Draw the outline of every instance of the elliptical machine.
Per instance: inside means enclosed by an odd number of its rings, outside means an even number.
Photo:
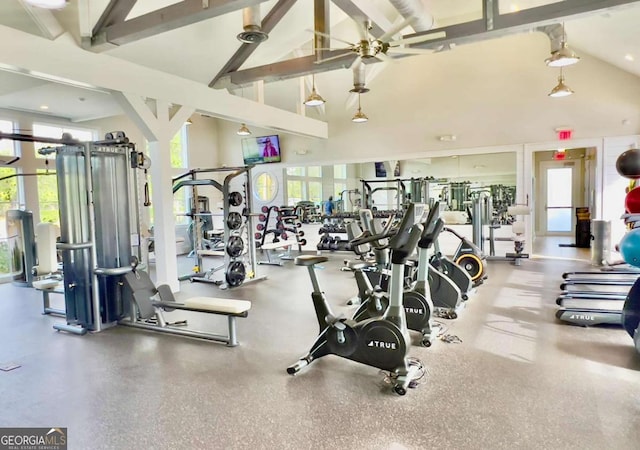
[[[396,233],[391,240],[391,278],[389,286],[389,306],[380,317],[357,321],[334,316],[324,294],[319,285],[314,266],[327,261],[328,257],[305,255],[295,258],[295,265],[307,266],[313,287],[312,298],[320,331],[319,335],[308,353],[286,370],[292,376],[318,358],[332,354],[390,372],[393,383],[393,391],[399,395],[405,395],[408,387],[413,387],[412,382],[417,376],[421,367],[407,357],[410,341],[402,299],[404,264],[415,249],[423,229],[420,224],[413,224],[414,205],[410,204]],[[377,239],[378,235],[367,239]]]

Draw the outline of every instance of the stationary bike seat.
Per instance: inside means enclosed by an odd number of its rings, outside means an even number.
[[[310,266],[328,261],[330,259],[324,256],[306,255],[302,255],[296,257],[294,261],[295,265],[304,266]]]

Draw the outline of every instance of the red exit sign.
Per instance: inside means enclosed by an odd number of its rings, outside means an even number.
[[[561,141],[570,140],[572,137],[572,130],[570,129],[560,129],[562,130],[557,130],[558,135],[558,139]]]

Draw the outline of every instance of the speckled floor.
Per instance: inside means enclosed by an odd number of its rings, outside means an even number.
[[[0,427],[68,427],[70,449],[233,449],[514,449],[640,449],[640,356],[635,353],[631,339],[619,328],[576,328],[555,322],[555,297],[562,271],[588,266],[572,260],[535,258],[515,267],[506,263],[492,263],[489,281],[473,296],[457,321],[446,321],[447,332],[461,337],[462,344],[437,343],[431,348],[412,347],[411,355],[420,358],[429,370],[422,384],[403,398],[389,394],[377,369],[335,357],[320,359],[293,378],[284,369],[307,351],[317,332],[306,270],[289,263],[283,267],[259,267],[269,280],[222,292],[210,284],[184,282],[182,295],[208,295],[251,299],[254,305],[247,319],[239,319],[239,348],[119,327],[84,337],[55,332],[50,325],[62,319],[40,315],[40,295],[33,290],[6,285],[0,286],[0,363],[18,363],[22,368],[0,374]],[[337,270],[345,254],[334,254],[318,276],[337,312],[351,312],[344,302],[356,291],[352,275]],[[196,327],[212,329],[226,326],[224,317],[188,317]],[[172,317],[187,316],[176,311]]]

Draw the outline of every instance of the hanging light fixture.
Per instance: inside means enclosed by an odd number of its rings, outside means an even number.
[[[68,1],[69,0],[25,0],[27,4],[36,7],[47,9],[61,9],[65,7]]]
[[[575,64],[580,61],[580,57],[575,54],[568,46],[566,40],[565,30],[564,23],[562,23],[562,38],[560,48],[552,53],[550,57],[545,60],[545,63],[550,67],[561,67]]]
[[[242,123],[240,128],[237,131],[237,135],[244,136],[246,136],[251,135],[251,131],[248,128],[245,123]]]
[[[563,97],[571,95],[575,92],[565,84],[564,85],[564,80],[562,67],[560,67],[560,75],[558,78],[558,85],[554,87],[548,95],[548,96],[556,98],[557,97]]]
[[[358,107],[357,111],[351,120],[355,123],[363,123],[368,121],[368,117],[361,111],[360,94],[358,94]]]
[[[313,73],[312,75],[312,89],[311,93],[304,102],[305,105],[308,106],[312,107],[319,106],[325,103],[326,101],[316,92],[315,83],[315,77]]]

